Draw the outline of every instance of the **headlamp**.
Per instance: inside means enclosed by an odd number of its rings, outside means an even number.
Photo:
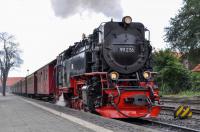
[[[129,16],[125,16],[124,18],[123,16],[122,22],[126,24],[130,24],[132,22],[132,18]]]
[[[110,78],[113,80],[117,80],[119,78],[119,74],[116,72],[111,72],[110,74]]]
[[[143,73],[143,77],[146,79],[150,79],[151,77],[151,72],[149,71],[144,71]]]

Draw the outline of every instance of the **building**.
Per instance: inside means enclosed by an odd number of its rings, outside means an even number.
[[[189,61],[183,53],[177,52],[172,52],[173,55],[179,59],[180,59],[181,63],[186,67],[184,68],[190,69],[190,65]]]
[[[200,64],[199,64],[193,68],[192,71],[195,72],[200,72]]]

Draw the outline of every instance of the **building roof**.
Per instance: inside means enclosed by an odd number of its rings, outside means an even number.
[[[193,67],[195,68],[191,70],[194,72],[200,72],[200,64],[199,64],[195,67]]]
[[[7,82],[7,86],[10,87],[11,86],[20,80],[24,78],[25,77],[8,77]],[[0,86],[2,86],[1,80],[0,82]]]

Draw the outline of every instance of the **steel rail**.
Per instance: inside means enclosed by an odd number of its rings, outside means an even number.
[[[175,99],[176,98],[172,99],[174,98],[170,99],[161,98],[160,102],[161,100],[161,102],[170,103],[178,103],[182,104],[187,103],[187,104],[196,105],[200,104],[200,99],[183,99],[179,98]]]
[[[161,106],[162,111],[163,110],[168,110],[173,111],[177,108],[170,106]],[[195,114],[200,114],[200,109],[197,109],[191,108],[192,113]]]
[[[195,130],[197,129],[190,128],[183,126],[173,124],[169,124],[164,122],[156,121],[148,119],[141,119],[144,121],[154,124],[156,124],[163,127],[167,127],[173,129],[180,130],[178,131],[191,132],[200,132],[200,130]]]
[[[164,130],[162,129],[166,129],[166,131],[174,131],[189,132],[200,132],[200,130],[195,129],[186,127],[184,126],[177,125],[173,124],[169,124],[165,122],[157,121],[156,121],[152,119],[139,118],[135,119],[132,120],[130,119],[124,120],[120,120],[131,124],[133,124],[140,125],[145,127],[152,128],[152,127],[157,130],[162,131]]]

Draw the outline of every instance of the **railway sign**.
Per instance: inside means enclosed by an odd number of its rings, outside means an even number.
[[[182,119],[191,118],[192,116],[192,112],[189,106],[180,105],[175,111],[174,114],[174,118],[177,118]]]

